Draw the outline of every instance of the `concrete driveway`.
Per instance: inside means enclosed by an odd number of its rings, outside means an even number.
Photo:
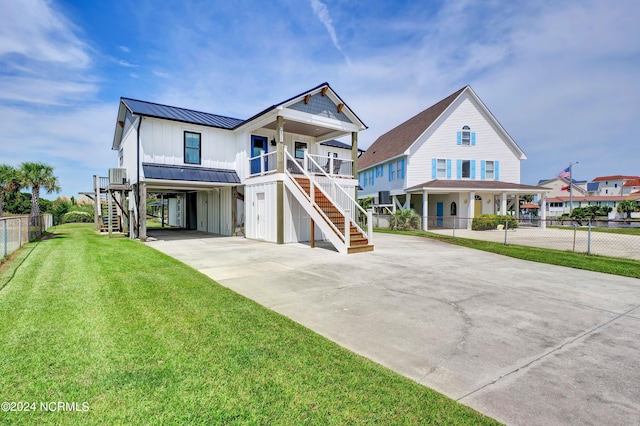
[[[375,234],[375,252],[344,256],[325,249],[312,249],[300,244],[278,245],[231,237],[217,237],[195,232],[177,233],[149,231],[159,239],[147,244],[182,261],[227,287],[310,328],[345,347],[507,424],[535,425],[586,424],[640,424],[640,280],[522,261],[416,237]]]

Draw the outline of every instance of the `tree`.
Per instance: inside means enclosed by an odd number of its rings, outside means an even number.
[[[53,167],[41,162],[22,162],[19,171],[20,182],[23,187],[32,187],[32,205],[31,214],[35,216],[40,214],[39,204],[40,188],[45,189],[47,193],[56,192],[60,192],[60,188],[58,178],[53,175]]]
[[[630,200],[623,200],[618,204],[617,209],[618,213],[625,214],[627,218],[630,218],[630,213],[635,211],[638,207],[636,201]]]
[[[18,181],[17,171],[12,167],[8,165],[2,164],[0,167],[0,217],[2,217],[3,213],[5,194],[13,191],[17,190],[19,186]]]

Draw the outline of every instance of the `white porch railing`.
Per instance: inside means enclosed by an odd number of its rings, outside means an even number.
[[[309,154],[305,152],[305,155],[314,160],[312,162],[308,162],[306,170],[313,174],[325,174],[335,176],[353,178],[353,160],[349,159],[337,158],[334,157]]]
[[[249,176],[255,176],[264,175],[270,173],[275,172],[277,168],[277,151],[273,151],[268,153],[261,152],[261,154],[257,156],[249,158],[249,164],[250,170]]]

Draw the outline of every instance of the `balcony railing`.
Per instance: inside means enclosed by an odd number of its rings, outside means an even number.
[[[249,161],[250,171],[249,176],[258,176],[268,174],[276,171],[277,167],[277,151],[273,151],[265,154],[263,151],[260,155],[250,158]]]
[[[306,153],[306,155],[314,161],[307,161],[307,171],[314,174],[323,174],[325,173],[331,176],[353,178],[353,160],[333,157],[310,154]]]

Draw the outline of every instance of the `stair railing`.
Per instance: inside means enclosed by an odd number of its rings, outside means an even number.
[[[338,205],[333,202],[334,206],[345,219],[345,226],[343,230],[340,230],[331,220],[317,203],[315,200],[315,187],[329,200],[333,201],[333,200],[322,187],[316,184],[311,174],[308,173],[288,151],[287,147],[285,145],[285,156],[286,162],[285,173],[290,179],[299,189],[310,202],[315,209],[323,218],[336,234],[340,237],[348,248],[348,242],[350,238],[350,227],[349,225],[351,221],[349,215]],[[298,170],[310,183],[309,195],[295,179],[289,169],[291,168]]]
[[[310,163],[325,179],[329,186],[329,191],[332,195],[331,199],[336,203],[338,207],[347,212],[353,213],[352,220],[357,229],[371,242],[372,226],[371,213],[364,210],[347,192],[343,187],[338,184],[332,176],[330,176],[305,150],[305,166]],[[319,188],[324,189],[322,183],[318,182],[315,175],[308,174],[311,178],[316,183]],[[362,218],[364,223],[361,228],[358,218]],[[368,231],[363,231],[365,227]]]

